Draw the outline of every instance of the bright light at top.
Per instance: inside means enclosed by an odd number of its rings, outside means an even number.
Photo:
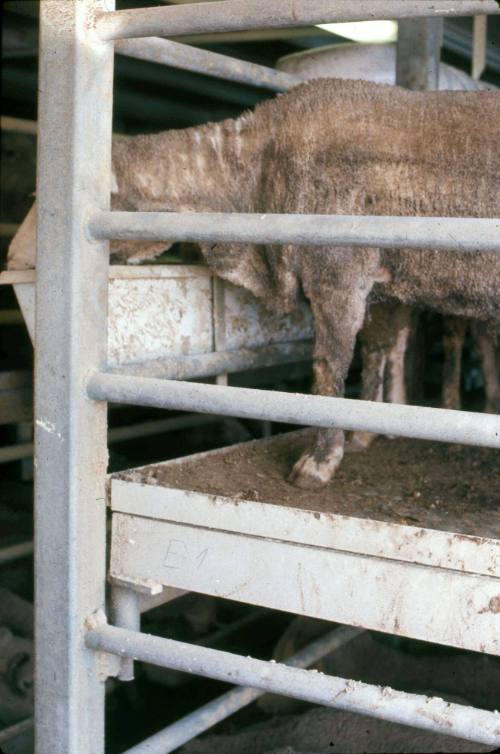
[[[393,42],[397,40],[397,33],[398,27],[396,21],[389,21],[381,20],[379,21],[369,21],[345,23],[320,24],[318,27],[335,34],[358,42],[371,43],[376,43]]]

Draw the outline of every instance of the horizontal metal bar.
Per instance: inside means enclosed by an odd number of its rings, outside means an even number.
[[[13,237],[17,231],[19,227],[20,227],[18,223],[0,223],[0,237]]]
[[[115,43],[115,51],[120,54],[131,57],[201,74],[252,86],[261,87],[275,91],[286,91],[301,82],[302,78],[264,66],[237,59],[206,50],[155,37],[145,39],[135,40],[123,40]]]
[[[213,2],[204,4],[202,12],[197,4],[144,8],[101,13],[96,17],[95,27],[97,34],[104,40],[153,36],[172,37],[189,34],[284,27],[292,27],[340,22],[398,18],[500,14],[500,6],[495,0],[358,0],[354,3],[350,0],[297,0],[285,2],[281,0],[232,0],[230,12],[226,2]]]
[[[24,323],[24,319],[21,311],[16,309],[0,309],[0,326],[15,326]]]
[[[0,548],[0,565],[5,564],[24,557],[31,556],[34,548],[33,541],[20,542],[22,543]]]
[[[243,31],[237,31],[222,33],[215,33],[178,35],[177,40],[185,44],[199,45],[212,44],[221,44],[242,42],[288,40],[312,38],[323,38],[322,41],[327,44],[326,36],[332,41],[332,33],[324,29],[317,26],[301,26],[292,28],[277,28],[259,29]]]
[[[252,369],[271,367],[279,364],[294,363],[312,358],[313,347],[311,341],[298,341],[273,344],[252,348],[243,348],[233,351],[221,351],[202,354],[175,357],[128,365],[118,365],[110,369],[108,373],[127,374],[125,375],[181,380],[200,378]]]
[[[157,434],[198,427],[220,421],[218,416],[201,416],[196,414],[153,420],[108,429],[108,443],[112,443],[141,438]],[[27,458],[33,455],[34,443],[23,443],[15,445],[0,447],[0,464],[7,463]]]
[[[0,731],[0,744],[4,744],[18,737],[26,732],[30,730],[34,727],[34,718],[30,717],[25,719],[6,728]]]
[[[0,464],[13,462],[19,460],[32,456],[34,447],[33,443],[19,443],[21,444],[0,447]]]
[[[269,610],[266,608],[256,608],[241,618],[229,624],[223,626],[217,629],[212,633],[195,642],[197,645],[204,646],[210,646],[219,643],[235,633],[247,627],[253,623],[259,620],[264,616],[269,614]]]
[[[25,133],[33,135],[36,135],[38,130],[37,122],[30,120],[16,118],[8,116],[0,116],[0,127],[2,131],[8,131],[20,133]]]
[[[87,386],[89,396],[94,399],[136,405],[210,413],[245,418],[261,419],[306,426],[335,427],[350,430],[363,430],[382,434],[500,448],[500,415],[487,414],[320,396],[214,385],[97,373],[89,379]]]
[[[193,414],[154,420],[118,427],[114,427],[108,430],[108,442],[111,443],[140,438],[157,434],[198,427],[220,421],[219,417],[215,416],[207,416],[201,417],[197,414]]]
[[[16,370],[0,371],[0,391],[12,389],[18,389],[32,387],[32,376],[30,371],[26,369],[18,369]],[[6,273],[2,273],[2,277]]]
[[[86,633],[85,642],[90,648],[149,663],[238,685],[244,685],[326,706],[366,715],[490,745],[500,745],[500,716],[495,713],[447,702],[438,698],[427,697],[313,672],[221,651],[131,631],[107,625],[102,625]]]
[[[5,626],[19,636],[32,639],[34,634],[34,608],[32,603],[5,588],[0,586],[0,625]]]
[[[192,739],[264,695],[264,691],[250,687],[242,686],[229,691],[179,720],[128,750],[125,754],[168,754]],[[288,666],[299,668],[307,668],[363,633],[363,630],[344,627],[339,627],[312,643],[284,662]]]
[[[89,231],[95,239],[162,241],[278,243],[301,245],[342,246],[393,248],[440,249],[462,251],[500,251],[500,219],[466,218],[406,217],[286,214],[204,213],[137,212],[100,212],[89,219]]]

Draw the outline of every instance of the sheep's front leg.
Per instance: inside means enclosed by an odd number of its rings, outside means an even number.
[[[321,429],[317,431],[317,436],[314,446],[302,455],[295,464],[289,477],[289,481],[296,486],[303,489],[316,489],[320,488],[329,482],[342,461],[344,453],[344,430],[326,429]]]
[[[344,385],[352,358],[356,337],[362,325],[366,307],[366,300],[372,285],[364,281],[354,289],[348,289],[348,281],[343,281],[347,283],[345,288],[328,286],[323,283],[311,289],[304,285],[304,290],[310,301],[314,319],[315,337],[314,368],[314,392],[322,395],[343,396]],[[304,452],[294,466],[289,479],[296,486],[306,489],[313,489],[321,487],[330,481],[342,460],[344,452],[344,431],[340,429],[320,429],[313,447]]]

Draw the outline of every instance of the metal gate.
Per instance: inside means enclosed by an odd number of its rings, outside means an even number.
[[[176,44],[154,37],[372,19],[500,13],[496,0],[346,0],[236,0],[198,5],[165,6],[115,12],[113,0],[77,0],[71,3],[43,0],[41,10],[38,199],[38,242],[35,393],[36,543],[36,746],[39,754],[98,754],[104,751],[104,679],[110,674],[128,675],[132,658],[355,711],[497,745],[500,741],[500,720],[496,714],[283,666],[140,634],[137,593],[123,588],[119,600],[120,627],[109,625],[104,617],[106,569],[106,402],[116,402],[279,421],[323,427],[334,426],[404,436],[500,447],[500,418],[406,406],[370,404],[346,399],[300,396],[119,374],[107,368],[108,239],[218,241],[450,249],[473,252],[479,249],[500,252],[500,220],[408,217],[141,213],[110,212],[112,85],[114,51],[281,91],[295,83],[285,74]],[[167,729],[160,738],[135,747],[134,752],[169,751],[187,739]],[[338,634],[296,661],[304,665],[339,644]],[[204,729],[199,713],[186,738]],[[239,709],[233,695],[223,709]],[[346,640],[353,629],[342,629]]]

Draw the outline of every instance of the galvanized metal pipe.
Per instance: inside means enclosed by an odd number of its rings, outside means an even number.
[[[274,243],[302,245],[371,247],[390,248],[437,249],[460,251],[500,251],[500,219],[465,218],[410,217],[285,214],[136,212],[99,212],[90,217],[88,227],[89,233],[96,239],[159,241]]]
[[[0,731],[0,744],[4,744],[18,737],[28,731],[32,729],[34,725],[34,718],[30,717],[25,719],[6,728]]]
[[[0,310],[0,327],[7,326],[16,326],[24,323],[24,319],[21,311],[14,309],[6,309],[4,310]]]
[[[108,430],[108,443],[112,443],[151,436],[157,434],[193,428],[213,423],[219,421],[219,418],[215,416],[209,416],[201,417],[196,414],[192,414],[168,418],[148,421],[135,424],[118,427],[114,427]]]
[[[500,448],[500,416],[444,409],[440,409],[302,394],[290,394],[282,392],[125,376],[97,372],[89,380],[87,386],[89,396],[94,399],[136,405],[211,413],[242,418],[264,419],[297,425],[339,428],[350,430],[363,430],[382,434]]]
[[[33,443],[18,443],[20,444],[9,446],[4,446],[0,447],[0,464],[4,463],[8,463],[30,457],[33,455]]]
[[[1,115],[0,120],[0,129],[3,131],[8,131],[20,133],[25,133],[33,135],[36,135],[38,130],[37,122],[31,120],[15,118]]]
[[[350,0],[274,0],[232,0],[230,13],[226,2],[213,2],[204,4],[202,12],[197,4],[144,8],[102,13],[96,17],[95,30],[102,40],[154,36],[171,37],[199,33],[291,27],[339,22],[415,17],[453,16],[495,14],[500,14],[500,5],[494,0],[358,0],[354,3]]]
[[[12,562],[12,561],[26,557],[31,556],[33,553],[34,546],[32,540],[13,545],[0,548],[0,565]]]
[[[219,421],[217,416],[200,416],[195,414],[163,419],[146,421],[124,426],[114,427],[108,430],[108,443],[122,442],[126,440],[136,439],[174,431],[207,425]],[[31,457],[33,453],[33,443],[22,443],[16,445],[0,447],[0,464],[7,463]],[[154,366],[161,375],[162,368],[159,363]]]
[[[113,585],[111,596],[111,607],[112,619],[115,626],[133,631],[140,631],[141,614],[140,605],[140,595],[132,589],[119,586]],[[122,681],[130,681],[134,679],[134,664],[133,659],[126,657],[121,660],[120,670],[117,677]]]
[[[213,352],[204,354],[175,357],[128,365],[119,365],[110,369],[110,373],[144,376],[180,380],[202,378],[224,373],[231,373],[251,369],[271,367],[280,364],[295,363],[308,360],[312,357],[312,343],[308,340],[273,344],[252,348],[243,348],[236,351]],[[202,425],[219,421],[218,417],[190,415],[150,421],[119,427],[114,427],[108,430],[108,443],[113,443]],[[33,453],[33,443],[23,443],[15,445],[0,447],[0,464],[7,463],[30,457]]]
[[[212,352],[205,354],[183,356],[154,360],[147,362],[128,365],[118,365],[110,369],[109,373],[144,376],[180,380],[210,377],[218,374],[238,372],[249,369],[262,368],[308,360],[312,357],[313,350],[311,341],[292,342],[272,344],[253,348],[242,348],[235,351]]]
[[[324,43],[327,44],[327,37],[332,42],[332,33],[318,26],[301,26],[292,28],[278,28],[258,29],[243,31],[236,31],[224,33],[190,34],[177,36],[177,40],[185,44],[195,45],[237,43],[237,42],[274,41],[283,40],[288,41],[296,39],[313,38],[323,38]]]
[[[0,237],[10,237],[14,236],[17,231],[19,227],[19,223],[0,223]]]
[[[268,608],[256,608],[251,612],[230,624],[223,626],[195,643],[198,645],[203,646],[208,646],[219,643],[235,633],[247,627],[269,613]]]
[[[36,630],[35,713],[37,754],[104,754],[104,689],[99,658],[85,647],[82,636],[85,619],[105,604],[106,556],[106,518],[107,406],[87,400],[84,375],[107,364],[108,244],[91,242],[85,232],[85,217],[91,212],[109,209],[110,198],[113,70],[114,46],[100,43],[89,29],[95,12],[114,8],[114,0],[80,0],[62,5],[58,0],[45,0],[40,5],[40,39],[38,120],[36,325],[35,376],[35,512],[37,536],[35,543]]]
[[[88,632],[85,638],[86,645],[94,650],[112,653],[122,657],[132,657],[137,660],[234,684],[243,685],[329,707],[341,709],[490,745],[500,745],[500,716],[495,713],[446,702],[441,699],[406,693],[333,676],[328,676],[280,664],[237,655],[226,652],[126,630],[107,625],[102,625]]]
[[[253,702],[264,695],[264,690],[243,686],[234,689],[224,694],[170,725],[127,751],[125,754],[168,754],[192,739]],[[314,664],[324,657],[362,634],[363,630],[346,627],[339,627],[309,645],[285,661],[285,665],[298,668],[307,668]]]
[[[312,343],[308,340],[273,344],[252,348],[243,348],[236,351],[213,352],[206,354],[173,357],[169,359],[161,359],[129,365],[119,365],[110,369],[110,373],[115,373],[180,380],[202,378],[224,373],[231,373],[251,369],[271,367],[280,364],[295,363],[312,358]],[[218,417],[191,415],[138,423],[121,427],[114,427],[108,430],[108,440],[110,444],[136,438],[198,426],[218,421]],[[7,463],[30,457],[34,451],[32,442],[0,447],[0,464]]]
[[[286,91],[301,82],[300,78],[275,69],[241,60],[206,50],[155,37],[145,39],[131,40],[122,40],[115,43],[115,51],[120,54],[131,57],[172,67],[239,83],[269,89],[273,91]]]
[[[396,84],[412,90],[439,90],[440,56],[443,34],[443,18],[438,18],[402,19],[398,25],[398,36],[396,62]]]
[[[32,639],[34,631],[34,613],[33,604],[16,594],[0,586],[0,625],[6,626],[12,631],[19,636]]]

